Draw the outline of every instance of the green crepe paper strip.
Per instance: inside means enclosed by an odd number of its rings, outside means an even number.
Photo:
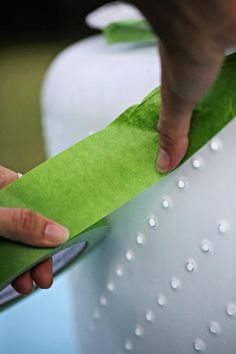
[[[157,42],[157,38],[150,25],[146,20],[124,20],[126,21],[121,21],[110,23],[103,31],[107,44],[123,43],[128,42],[138,42],[155,43]]]
[[[156,132],[157,116],[160,110],[160,89],[153,91],[140,105],[133,106],[129,109],[107,127],[73,146],[37,167],[15,182],[0,191],[0,207],[22,207],[29,208],[42,214],[69,228],[70,232],[70,240],[64,245],[53,249],[35,248],[18,243],[9,242],[1,238],[0,243],[0,289],[2,289],[16,277],[44,259],[58,252],[63,248],[82,241],[89,242],[84,255],[109,231],[103,221],[103,218],[117,209],[160,180],[164,175],[158,173],[155,168],[157,151],[159,146],[159,138]],[[199,104],[194,113],[190,133],[190,145],[185,160],[191,156],[204,145],[228,123],[232,120],[236,111],[236,55],[234,54],[227,58],[218,80],[205,99]]]

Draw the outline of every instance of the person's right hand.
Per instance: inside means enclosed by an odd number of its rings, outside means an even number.
[[[162,172],[170,171],[176,167],[185,155],[188,145],[188,136],[193,109],[198,102],[206,93],[215,80],[223,62],[226,48],[236,44],[236,0],[133,0],[132,2],[139,7],[149,21],[159,37],[159,44],[162,66],[162,85],[161,89],[162,99],[162,105],[158,128],[161,148],[158,159],[158,169]]]
[[[33,246],[44,247],[55,247],[66,241],[69,236],[69,231],[64,227],[52,221],[45,217],[27,209],[5,208],[0,208],[0,236],[10,240],[19,242]],[[12,285],[18,293],[27,294],[33,290],[33,281],[41,288],[47,289],[51,286],[53,281],[52,266],[52,259],[50,258],[33,267],[31,270],[20,276],[12,282]],[[0,166],[0,190],[18,178],[18,174],[4,167]]]

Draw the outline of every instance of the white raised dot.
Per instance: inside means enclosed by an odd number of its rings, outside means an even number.
[[[126,253],[125,258],[126,256],[126,260],[130,262],[131,261],[134,259],[134,254],[132,250],[128,250]]]
[[[204,254],[210,254],[208,253],[212,252],[213,248],[213,246],[209,240],[202,240],[201,243],[201,250],[202,250]]]
[[[186,183],[184,179],[179,179],[177,183],[178,188],[182,190],[186,188]]]
[[[132,351],[133,349],[133,344],[131,340],[127,339],[125,343],[125,349],[128,351]]]
[[[114,283],[113,282],[109,282],[108,281],[107,286],[108,291],[113,292],[114,290]]]
[[[162,206],[164,209],[168,209],[171,205],[171,202],[169,198],[165,197],[162,199]]]
[[[139,337],[143,336],[144,332],[144,330],[142,326],[138,325],[135,327],[135,331],[134,332],[137,337]]]
[[[204,342],[201,338],[197,338],[194,340],[193,347],[196,350],[194,351],[200,352],[204,352],[206,350],[206,346]]]
[[[229,226],[228,222],[224,220],[220,220],[218,223],[217,228],[218,228],[218,232],[221,234],[226,234],[229,230]]]
[[[95,319],[99,319],[101,317],[101,313],[100,313],[99,309],[94,309],[93,314],[93,318]]]
[[[138,233],[137,238],[136,236],[136,241],[138,245],[143,245],[144,243],[144,235],[142,233]]]
[[[192,160],[192,165],[195,169],[199,169],[201,167],[202,163],[200,159],[201,158],[197,158],[197,157]]]
[[[182,286],[181,280],[178,278],[174,277],[173,279],[172,277],[170,284],[172,289],[175,290],[180,290]]]
[[[95,135],[95,131],[90,130],[92,131],[89,132],[89,136],[93,135],[94,133]]]
[[[157,297],[157,304],[162,307],[166,306],[167,304],[167,300],[164,294],[159,294]]]
[[[145,318],[147,322],[152,322],[154,319],[154,315],[152,311],[151,310],[147,310],[145,314]]]
[[[118,277],[122,277],[123,275],[123,270],[122,266],[118,266],[116,269],[116,274]]]
[[[210,321],[208,327],[209,330],[211,334],[215,335],[219,335],[221,332],[221,327],[219,323],[215,321]]]
[[[197,270],[197,265],[196,261],[192,260],[194,259],[190,259],[186,261],[185,266],[187,271],[192,273],[193,272]]]
[[[221,142],[217,139],[216,138],[212,140],[209,145],[211,150],[214,151],[214,152],[219,150],[221,146]]]
[[[100,300],[99,301],[102,306],[106,306],[107,304],[107,298],[105,296],[101,296]]]
[[[235,317],[236,315],[236,304],[231,302],[227,304],[226,307],[226,314],[230,317]]]
[[[152,216],[150,218],[149,216],[148,223],[151,228],[156,228],[158,224],[156,217]]]

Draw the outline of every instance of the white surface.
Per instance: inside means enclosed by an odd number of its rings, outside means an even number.
[[[165,179],[108,217],[112,230],[110,236],[88,257],[81,262],[71,275],[78,327],[78,344],[81,354],[119,354],[129,352],[137,354],[189,354],[197,352],[205,352],[211,354],[235,354],[236,342],[236,287],[235,283],[236,255],[236,220],[235,216],[236,198],[235,182],[236,178],[235,152],[236,146],[236,124],[235,119],[214,141],[208,144],[193,158]],[[48,74],[43,93],[44,121],[49,155],[53,154],[105,126],[128,106],[139,101],[160,82],[160,69],[154,48],[124,46],[106,47],[100,37],[96,37],[78,44],[63,53],[53,64]]]
[[[91,27],[97,29],[102,29],[104,28],[111,23],[114,22],[122,20],[130,20],[143,19],[142,15],[138,9],[132,5],[124,2],[118,1],[107,4],[105,5],[104,5],[87,16],[86,21],[87,25]]]
[[[187,162],[172,174],[108,217],[111,227],[111,233],[93,254],[77,267],[71,276],[74,288],[74,295],[78,294],[76,310],[81,354],[103,354],[132,352],[136,354],[185,354],[196,353],[198,348],[206,349],[201,351],[211,354],[235,354],[236,342],[235,332],[236,328],[235,308],[236,300],[236,237],[236,181],[235,151],[236,147],[236,119],[218,135],[219,136],[197,153],[195,157]],[[233,317],[226,313],[233,308]]]

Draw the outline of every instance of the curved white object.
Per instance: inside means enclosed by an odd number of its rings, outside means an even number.
[[[130,4],[120,1],[109,3],[104,5],[91,13],[86,17],[86,21],[87,25],[93,28],[98,29],[103,29],[108,25],[113,22],[124,20],[134,20],[143,19],[143,15],[141,13],[137,8]]]
[[[87,257],[71,272],[71,281],[78,327],[79,354],[118,354],[131,352],[137,354],[187,354],[205,352],[211,354],[235,354],[236,342],[235,332],[236,328],[236,237],[236,179],[235,148],[236,121],[234,119],[223,131],[193,157],[165,179],[108,217],[112,233]],[[49,157],[53,155],[89,134],[104,127],[127,107],[139,101],[160,82],[160,65],[155,48],[127,45],[107,47],[99,36],[74,45],[59,56],[50,68],[44,85],[43,96],[44,126]]]
[[[82,353],[90,354],[97,353],[114,354],[130,352],[137,354],[175,354],[205,352],[211,354],[235,354],[236,342],[235,334],[236,326],[236,252],[236,189],[235,185],[236,175],[235,157],[236,143],[236,119],[194,157],[169,176],[108,217],[111,227],[111,233],[93,254],[82,262],[72,274],[71,279],[73,288],[78,326],[78,340]]]

